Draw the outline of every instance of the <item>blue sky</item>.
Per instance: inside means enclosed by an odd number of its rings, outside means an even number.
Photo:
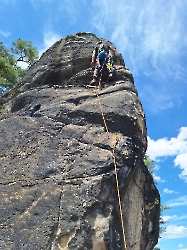
[[[4,42],[6,47],[10,47],[12,42],[19,38],[32,41],[34,46],[38,49],[40,55],[56,41],[68,35],[83,31],[95,33],[99,37],[103,37],[111,41],[122,54],[126,64],[133,74],[135,81],[135,85],[138,91],[146,117],[148,133],[148,155],[154,160],[156,165],[155,176],[161,196],[162,204],[170,206],[169,210],[165,212],[163,216],[166,221],[166,231],[157,245],[163,250],[187,250],[187,126],[187,68],[187,0],[130,0],[62,0],[1,0],[0,9],[0,41]]]

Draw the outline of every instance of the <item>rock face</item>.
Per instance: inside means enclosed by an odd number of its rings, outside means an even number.
[[[102,83],[102,90],[85,88],[92,78],[93,70],[90,66],[92,51],[99,39],[94,34],[86,33],[79,33],[61,40],[56,43],[43,54],[39,61],[30,68],[26,76],[20,84],[0,99],[0,133],[0,188],[1,192],[0,213],[0,249],[5,250],[27,249],[32,250],[75,250],[79,249],[84,250],[152,250],[158,239],[160,204],[159,195],[151,176],[143,162],[143,158],[147,145],[145,119],[141,104],[134,84],[132,74],[125,66],[122,56],[116,51],[114,61],[116,70],[116,74],[111,82]],[[118,199],[114,163],[116,163],[125,233],[126,244],[124,244]]]

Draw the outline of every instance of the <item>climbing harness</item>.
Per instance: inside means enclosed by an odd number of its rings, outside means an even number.
[[[127,250],[128,250],[127,247],[126,238],[125,229],[123,213],[122,209],[122,205],[120,192],[118,176],[117,167],[115,152],[115,150],[114,148],[116,144],[119,139],[117,140],[116,138],[116,142],[115,145],[110,145],[113,159],[114,167],[115,177],[116,181],[116,185],[118,200],[119,209],[120,213],[120,218],[121,222],[122,230],[124,245],[124,249]],[[99,97],[99,93],[95,91],[93,91],[91,92],[97,96],[97,98],[98,102],[104,125],[109,141],[111,140],[109,131],[104,114],[102,107],[102,105]],[[103,64],[100,73],[100,77],[99,82],[98,89],[99,91],[101,86],[102,72],[104,64],[103,62]]]

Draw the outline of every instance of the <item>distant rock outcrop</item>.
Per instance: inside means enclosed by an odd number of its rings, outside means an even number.
[[[145,118],[131,72],[125,67],[123,59],[120,53],[116,51],[115,60],[116,74],[111,82],[106,83],[99,92],[85,87],[92,78],[93,71],[90,65],[92,51],[99,39],[93,33],[78,33],[57,42],[44,53],[41,57],[29,70],[22,82],[0,99],[0,189],[1,193],[0,212],[0,249],[5,250],[60,250],[125,250],[124,245],[116,185],[116,177],[114,169],[114,155],[117,168],[127,249],[132,250],[152,250],[158,240],[160,203],[159,194],[154,184],[152,177],[143,162],[143,156],[147,148]],[[106,130],[103,119],[105,118],[109,134]]]

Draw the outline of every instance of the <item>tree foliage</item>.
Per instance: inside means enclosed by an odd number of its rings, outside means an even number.
[[[1,86],[10,88],[18,82],[18,73],[16,65],[16,61],[13,55],[10,54],[10,51],[6,49],[2,42],[0,42],[0,84]]]
[[[144,163],[147,167],[152,175],[153,175],[154,169],[155,169],[154,162],[154,161],[150,159],[150,157],[146,154],[145,153],[144,159]]]
[[[144,163],[147,167],[153,177],[153,179],[156,185],[159,184],[155,181],[154,177],[155,165],[153,160],[151,160],[149,156],[145,154],[144,159]],[[162,216],[161,216],[164,211],[169,209],[169,207],[161,204],[160,209],[161,212],[160,217],[159,223],[160,225],[159,233],[161,234],[161,233],[165,232],[165,227],[163,227],[163,224],[167,223],[163,220]],[[159,250],[159,248],[154,248],[154,250],[158,249]]]
[[[20,79],[25,75],[26,71],[18,65],[18,62],[23,61],[21,62],[26,62],[29,66],[33,64],[38,58],[38,54],[37,50],[32,44],[30,41],[26,41],[19,39],[16,40],[16,41],[12,43],[12,48],[8,49],[4,46],[2,42],[0,42],[0,95],[6,90],[8,90],[17,84]]]
[[[165,228],[166,230],[166,228],[162,226],[162,225],[166,223],[163,219],[162,216],[160,216],[160,222],[159,220],[160,226],[160,234],[166,231]],[[160,211],[161,211],[161,215],[162,215],[162,213],[166,210],[171,209],[169,208],[171,207],[167,206],[161,204]]]
[[[36,48],[34,46],[33,48],[32,42],[28,41],[21,40],[20,38],[13,42],[12,45],[11,51],[15,54],[17,58],[17,62],[20,61],[26,62],[30,65],[32,65],[38,58],[38,53]]]

